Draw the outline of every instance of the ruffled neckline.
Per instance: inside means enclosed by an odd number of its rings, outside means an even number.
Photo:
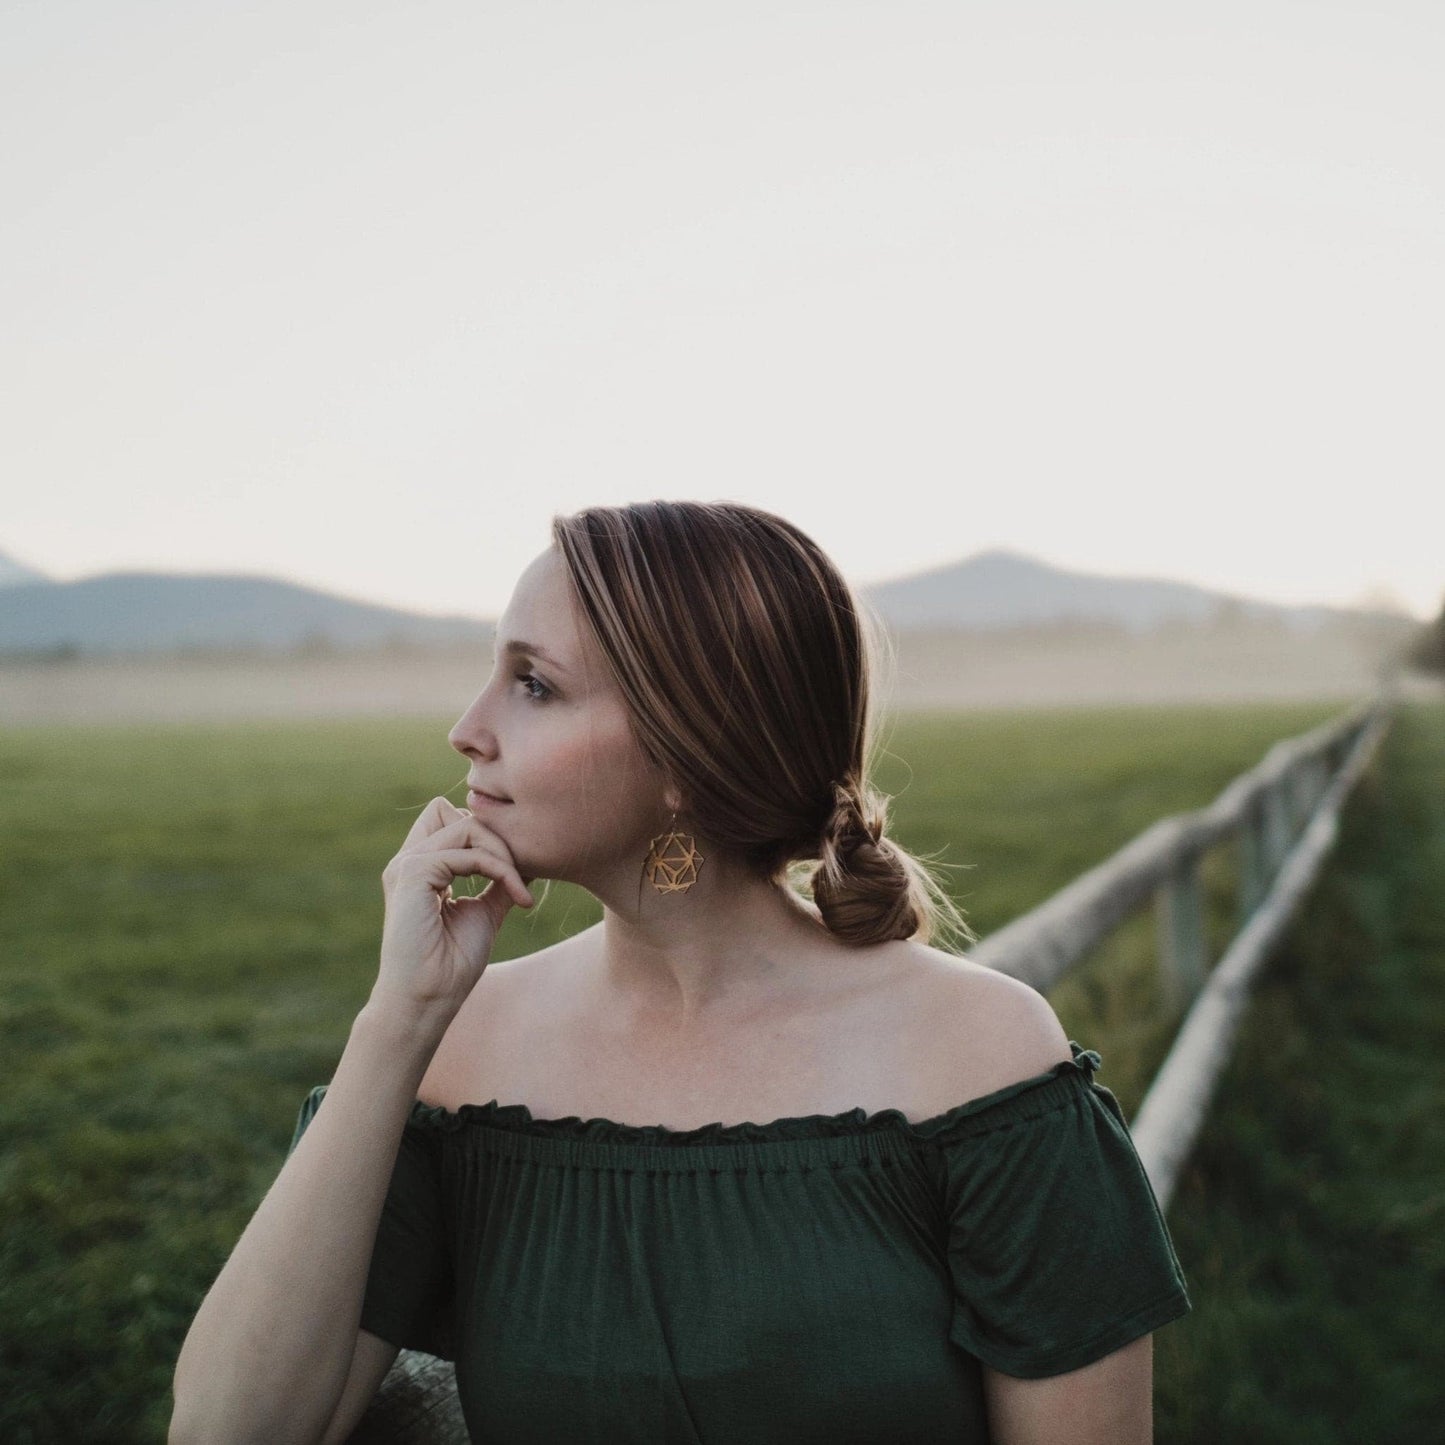
[[[448,1133],[477,1127],[543,1139],[578,1140],[668,1148],[826,1138],[893,1130],[919,1140],[933,1140],[964,1119],[995,1110],[1017,1098],[1065,1079],[1091,1082],[1093,1072],[1103,1065],[1101,1054],[1070,1039],[1071,1060],[1061,1060],[1046,1071],[965,1102],[928,1119],[911,1123],[901,1109],[891,1107],[869,1114],[861,1105],[839,1113],[781,1117],[764,1123],[746,1121],[725,1126],[719,1121],[680,1131],[664,1125],[633,1125],[598,1116],[535,1117],[527,1104],[504,1104],[497,1101],[464,1104],[455,1109],[415,1101],[410,1120]]]

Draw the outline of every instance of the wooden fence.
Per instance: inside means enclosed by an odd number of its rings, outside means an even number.
[[[1394,718],[1395,696],[1384,691],[1338,718],[1274,745],[1259,764],[1236,778],[1204,809],[1165,817],[1036,908],[983,939],[967,957],[1024,980],[1044,993],[1095,949],[1122,921],[1151,904],[1156,915],[1162,991],[1170,1011],[1188,1010],[1171,1048],[1129,1126],[1161,1207],[1167,1209],[1179,1169],[1193,1147],[1244,1007],[1251,981],[1316,876],[1336,834],[1339,809]],[[1208,850],[1230,841],[1238,844],[1237,934],[1214,968],[1208,966],[1201,880],[1202,859]]]
[[[1396,696],[1386,689],[1336,719],[1273,746],[1260,763],[1233,780],[1205,809],[1167,816],[1034,909],[981,940],[967,957],[1026,981],[1044,994],[1141,907],[1155,909],[1164,998],[1171,1011],[1187,1010],[1171,1047],[1129,1127],[1162,1209],[1167,1209],[1179,1171],[1194,1146],[1244,1009],[1253,979],[1316,877],[1337,833],[1339,811],[1393,720]],[[469,1445],[457,1397],[454,1366],[427,1355],[403,1350],[350,1441],[352,1445]],[[1200,869],[1206,851],[1231,841],[1238,844],[1237,933],[1217,963],[1209,967]]]
[[[1281,819],[1269,840],[1253,829],[1254,899],[1241,928],[1203,984],[1192,991],[1192,1002],[1170,1049],[1130,1123],[1130,1131],[1160,1203],[1167,1209],[1180,1170],[1193,1147],[1244,1012],[1253,980],[1315,880],[1336,837],[1340,809],[1393,721],[1393,703],[1382,701],[1344,722],[1311,752],[1297,757],[1297,783],[1285,786],[1286,803],[1269,804]],[[1303,826],[1295,824],[1304,808]]]

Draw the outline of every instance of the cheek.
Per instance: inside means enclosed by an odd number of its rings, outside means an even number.
[[[590,749],[586,737],[564,734],[538,745],[527,758],[526,771],[530,791],[535,790],[545,796],[574,792],[580,784],[587,770]]]
[[[608,727],[595,726],[549,738],[525,760],[526,800],[534,806],[538,818],[555,808],[572,832],[579,828],[589,835],[601,830],[618,839],[627,837],[654,820],[656,788],[646,764],[625,726],[614,724]]]

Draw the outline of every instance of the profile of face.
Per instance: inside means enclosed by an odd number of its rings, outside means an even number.
[[[566,880],[603,892],[640,870],[651,838],[662,829],[675,798],[666,792],[664,776],[645,758],[630,729],[624,700],[571,597],[563,559],[551,546],[525,568],[497,625],[495,663],[485,687],[449,732],[448,742],[469,760],[468,786],[510,800],[498,803],[469,794],[465,806],[504,840],[524,877]]]

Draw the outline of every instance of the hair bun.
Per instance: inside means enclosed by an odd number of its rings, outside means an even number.
[[[833,804],[820,838],[820,862],[810,878],[813,896],[824,924],[834,933],[855,943],[864,944],[914,936],[921,921],[910,872],[899,850],[884,838],[889,803],[886,796],[851,782],[835,782],[832,791]]]
[[[886,821],[886,808],[881,806],[871,791],[867,803],[860,797],[857,787],[852,783],[835,781],[832,789],[833,807],[822,831],[825,849],[830,845],[839,856],[847,856],[865,841],[877,847],[881,842]]]

